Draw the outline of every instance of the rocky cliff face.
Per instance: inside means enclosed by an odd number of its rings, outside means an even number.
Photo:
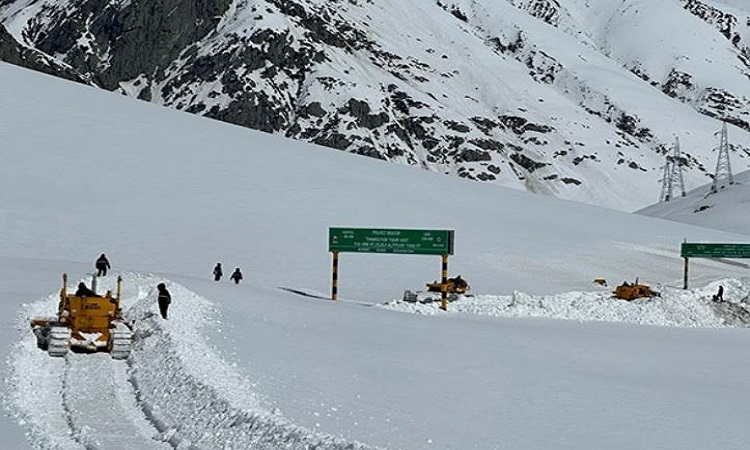
[[[83,83],[89,83],[85,76],[77,72],[69,66],[65,65],[43,53],[32,48],[25,47],[17,42],[4,26],[0,25],[0,61],[6,62],[70,80]]]
[[[588,2],[584,0],[484,0],[403,2],[396,0],[125,0],[103,2],[95,0],[0,0],[0,18],[19,42],[74,69],[100,87],[156,103],[248,127],[359,154],[468,178],[623,209],[633,209],[657,200],[659,171],[673,137],[679,135],[689,162],[687,180],[704,183],[712,165],[713,132],[721,126],[712,117],[725,119],[739,127],[734,135],[740,142],[749,141],[750,98],[747,40],[750,36],[748,10],[694,0],[669,0],[657,9],[646,0]],[[693,33],[686,46],[671,45],[669,26],[684,22]],[[660,25],[652,21],[655,14],[667,14]],[[709,65],[708,48],[719,48]],[[632,184],[647,186],[633,191]],[[721,80],[713,76],[726,70]]]

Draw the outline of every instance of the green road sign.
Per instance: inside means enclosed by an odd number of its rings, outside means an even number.
[[[383,229],[346,228],[329,228],[329,252],[338,252],[385,253],[440,255],[453,255],[454,230],[448,230]]]
[[[681,248],[681,257],[688,257],[721,258],[750,258],[750,244],[732,244],[710,243],[682,243]]]

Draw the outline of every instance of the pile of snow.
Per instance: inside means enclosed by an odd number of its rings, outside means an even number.
[[[502,317],[535,317],[572,320],[583,322],[592,321],[615,322],[678,327],[701,327],[750,326],[750,302],[748,296],[750,289],[737,279],[723,279],[700,288],[684,290],[666,286],[655,287],[660,296],[626,301],[615,298],[610,288],[592,292],[571,292],[555,295],[531,295],[521,292],[515,292],[511,295],[462,295],[448,303],[447,312],[452,313]],[[431,295],[419,294],[416,301],[395,300],[379,306],[388,309],[420,314],[441,314],[439,293]],[[720,285],[724,285],[726,304],[716,303],[711,299]],[[736,307],[746,312],[740,318],[736,317]]]

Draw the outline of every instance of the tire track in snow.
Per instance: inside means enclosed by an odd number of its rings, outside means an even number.
[[[47,450],[81,450],[85,448],[71,436],[67,415],[63,407],[63,377],[66,361],[62,358],[50,358],[47,353],[36,347],[36,339],[28,326],[28,317],[37,317],[52,316],[57,304],[57,295],[55,294],[44,300],[28,304],[17,313],[16,328],[21,331],[21,341],[16,344],[7,361],[9,366],[8,397],[4,401],[6,408],[27,431],[28,442],[32,447]]]
[[[126,363],[112,360],[109,354],[104,353],[90,354],[80,354],[70,353],[66,358],[66,367],[63,384],[63,404],[73,436],[88,450],[114,450],[118,449],[167,450],[172,448],[167,444],[156,440],[158,432],[144,417],[136,400],[135,392],[128,380],[127,367]]]

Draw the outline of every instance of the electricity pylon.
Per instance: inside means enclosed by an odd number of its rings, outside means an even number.
[[[683,167],[685,164],[685,160],[682,156],[680,148],[679,139],[675,137],[675,142],[671,155],[667,154],[662,177],[662,189],[660,198],[660,202],[669,202],[673,197],[674,188],[679,187],[682,197],[686,196],[683,173]]]
[[[727,123],[724,120],[722,128],[719,147],[713,150],[718,150],[717,164],[711,189],[711,193],[717,193],[718,189],[734,183],[730,162],[729,153],[730,149],[734,150],[734,146],[728,143]]]

